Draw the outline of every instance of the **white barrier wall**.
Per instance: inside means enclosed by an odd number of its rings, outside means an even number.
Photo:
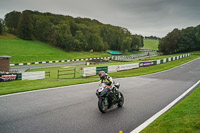
[[[32,80],[41,79],[45,79],[45,71],[41,71],[37,72],[26,72],[22,73],[22,80]]]
[[[159,60],[157,60],[157,64],[160,64],[161,61]]]
[[[86,67],[88,68],[84,68],[83,71],[83,77],[92,76],[92,75],[96,75],[96,67]]]
[[[119,66],[115,65],[111,65],[113,66],[108,66],[108,73],[118,72],[117,71],[117,67]]]

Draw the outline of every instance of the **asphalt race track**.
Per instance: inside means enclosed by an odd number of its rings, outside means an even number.
[[[125,102],[123,107],[112,110],[105,114],[100,113],[97,106],[97,98],[95,94],[98,84],[97,82],[88,84],[63,87],[19,94],[0,97],[0,132],[3,133],[117,133],[121,130],[125,133],[131,132],[135,128],[137,127],[153,115],[162,109],[188,89],[200,79],[200,57],[198,59],[176,68],[160,73],[143,76],[119,79],[114,80],[121,83],[120,91],[124,94]]]

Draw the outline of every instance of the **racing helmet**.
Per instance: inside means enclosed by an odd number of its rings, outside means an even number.
[[[106,73],[104,71],[100,71],[99,74],[100,79],[103,80],[104,79],[105,81],[106,77]]]

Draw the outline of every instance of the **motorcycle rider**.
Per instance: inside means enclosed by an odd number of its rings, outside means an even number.
[[[100,71],[99,74],[100,79],[100,83],[104,83],[103,82],[107,84],[109,87],[111,91],[117,91],[113,84],[114,84],[112,78],[113,77],[111,77],[106,73],[104,71]]]
[[[112,78],[106,73],[104,71],[100,71],[99,74],[100,79],[100,83],[106,82],[105,83],[110,86],[111,86],[113,82]]]

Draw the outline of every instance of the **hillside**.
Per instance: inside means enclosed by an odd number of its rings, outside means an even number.
[[[22,39],[27,40],[32,40],[36,39],[62,49],[66,51],[88,51],[92,49],[96,51],[105,51],[110,49],[120,51],[130,51],[136,49],[142,45],[142,36],[138,35],[134,37],[127,29],[123,27],[115,26],[108,24],[104,24],[96,20],[88,18],[74,18],[70,16],[67,16],[49,13],[43,13],[36,11],[26,10],[22,12],[13,11],[5,15],[5,22],[8,32],[16,35]],[[136,44],[135,40],[139,40]]]
[[[159,41],[158,40],[144,39],[144,47],[142,48],[154,50],[158,50],[158,45]]]
[[[92,57],[101,57],[110,56],[110,55],[104,52],[96,52],[92,53],[86,52],[66,52],[60,49],[54,47],[42,42],[38,41],[29,41],[17,39],[10,39],[8,36],[7,38],[0,36],[0,55],[7,55],[12,56],[11,59],[11,63],[23,63],[39,61],[46,61],[59,60],[78,59]]]

